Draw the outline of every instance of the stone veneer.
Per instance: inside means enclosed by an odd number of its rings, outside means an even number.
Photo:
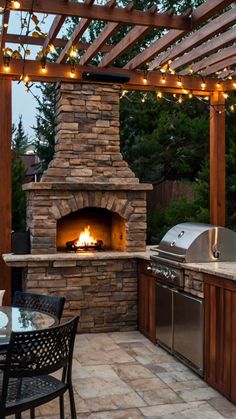
[[[34,262],[28,263],[28,267],[25,271],[25,288],[30,292],[65,296],[66,300],[63,316],[64,320],[76,315],[80,315],[78,332],[95,332],[135,330],[137,327],[137,263],[135,259],[123,259],[95,260],[59,261],[49,262]]]

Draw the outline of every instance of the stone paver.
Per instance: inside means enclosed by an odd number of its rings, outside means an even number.
[[[138,419],[142,418],[163,419],[173,418],[178,419],[205,419],[236,418],[236,407],[217,392],[211,388],[199,377],[185,366],[167,353],[161,348],[154,345],[138,332],[86,334],[77,335],[74,354],[73,378],[77,415],[77,419]],[[57,400],[36,409],[36,419],[59,419],[59,405]],[[68,399],[66,395],[65,399],[66,419],[70,419]],[[29,412],[22,414],[22,419],[29,419]]]

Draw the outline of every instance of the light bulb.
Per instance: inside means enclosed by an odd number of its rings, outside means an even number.
[[[206,83],[204,82],[201,83],[201,88],[204,89],[205,89],[206,85]]]
[[[231,106],[230,104],[230,111],[232,112],[236,111],[235,110],[233,103]]]
[[[12,7],[15,9],[19,9],[21,6],[20,2],[18,1],[13,0],[12,2],[11,0]]]

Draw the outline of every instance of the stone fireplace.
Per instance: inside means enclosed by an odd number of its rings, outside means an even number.
[[[80,331],[125,330],[136,327],[137,313],[137,278],[136,253],[146,251],[146,191],[152,187],[147,184],[141,184],[124,160],[120,152],[119,119],[119,108],[120,86],[116,85],[77,83],[62,83],[57,90],[55,155],[48,168],[44,173],[40,182],[27,184],[23,187],[27,195],[27,224],[30,231],[31,243],[31,254],[25,257],[25,265],[24,287],[31,291],[55,293],[66,296],[66,315],[80,314]],[[75,250],[68,243],[77,241],[84,229],[88,229],[93,238],[92,243],[102,243],[99,250],[90,246],[84,248],[77,246]]]

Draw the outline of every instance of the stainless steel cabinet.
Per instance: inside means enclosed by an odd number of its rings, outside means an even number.
[[[200,299],[157,282],[157,326],[156,330],[157,338],[157,342],[186,363],[193,369],[201,375],[203,375],[203,331],[204,324],[203,301]]]

